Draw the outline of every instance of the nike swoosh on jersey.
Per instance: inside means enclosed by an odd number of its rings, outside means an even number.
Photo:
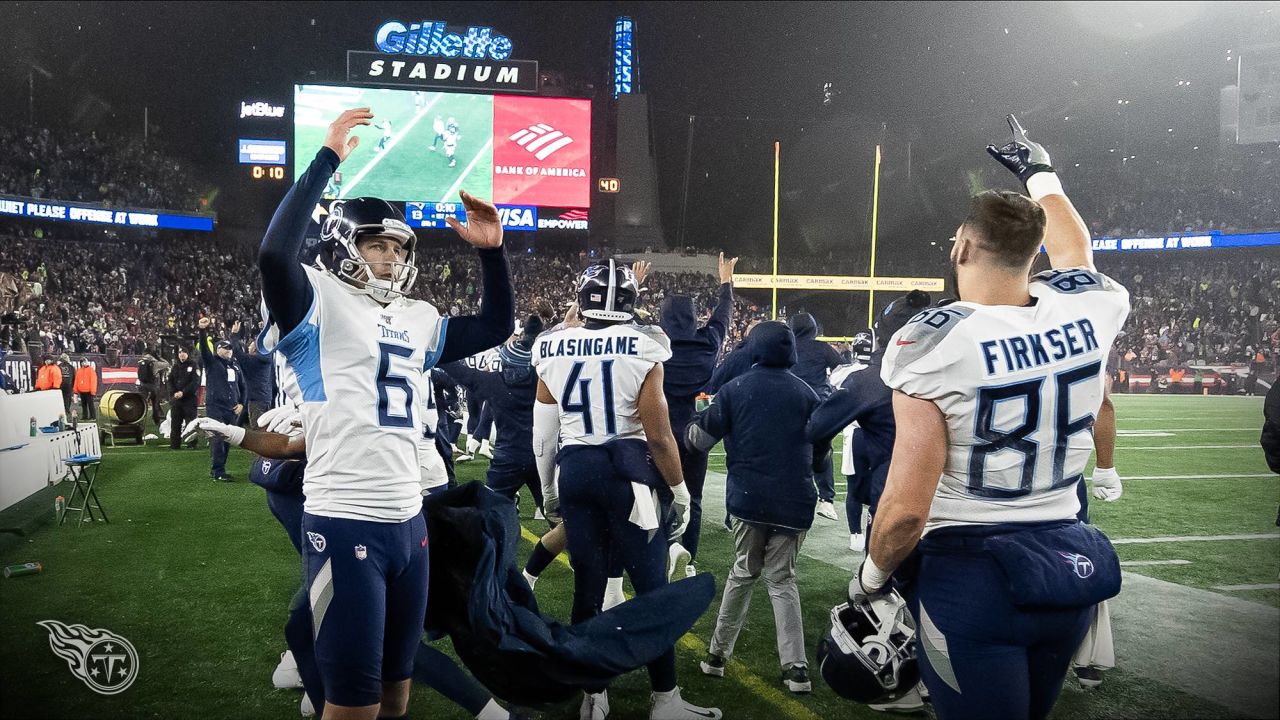
[[[907,341],[899,339],[895,341],[897,346],[901,346],[906,345],[915,344],[916,341]]]

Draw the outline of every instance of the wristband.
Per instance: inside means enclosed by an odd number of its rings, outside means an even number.
[[[874,562],[869,553],[865,558],[861,567],[859,577],[859,581],[864,591],[871,593],[881,590],[887,583],[890,577],[891,573],[883,571]]]
[[[227,441],[230,445],[238,447],[241,445],[246,435],[246,432],[244,428],[236,426],[229,426],[227,429]]]
[[[1030,176],[1025,183],[1029,196],[1034,200],[1038,201],[1049,195],[1065,195],[1061,182],[1055,172],[1048,171],[1046,172],[1038,172]]]

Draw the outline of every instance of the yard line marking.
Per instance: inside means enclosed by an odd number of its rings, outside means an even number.
[[[803,704],[783,694],[781,690],[767,683],[736,659],[730,658],[726,664],[728,676],[737,681],[758,697],[770,703],[780,710],[779,716],[799,720],[821,720],[821,718]],[[705,654],[708,650],[707,645],[695,635],[688,633],[679,640],[680,646],[697,654]],[[541,539],[522,524],[520,533],[524,539],[535,544]],[[555,559],[567,567],[572,567],[563,552]]]
[[[1200,536],[1165,536],[1145,538],[1129,538],[1111,539],[1112,544],[1141,544],[1183,542],[1216,541],[1280,539],[1280,533],[1262,533],[1260,534],[1247,534]]]
[[[1267,478],[1278,477],[1273,473],[1243,473],[1241,474],[1195,474],[1171,475],[1127,476],[1123,476],[1123,480],[1161,480],[1184,479],[1235,479],[1258,478]]]
[[[1189,450],[1212,449],[1244,449],[1255,448],[1260,449],[1260,445],[1254,444],[1209,445],[1167,446],[1128,446],[1117,444],[1117,450]]]
[[[443,200],[446,201],[455,196],[459,190],[463,182],[469,175],[470,171],[474,168],[477,163],[491,147],[494,139],[490,137],[485,144],[473,158],[450,188],[446,192]]]
[[[1141,429],[1117,430],[1118,435],[1132,435],[1136,433],[1143,433],[1147,432],[1158,433],[1213,432],[1261,432],[1261,426],[1254,426],[1252,427],[1232,427],[1210,428],[1195,428]]]
[[[391,151],[413,128],[444,95],[440,94],[427,103],[405,126],[398,134],[394,135],[386,147],[379,151],[375,151],[375,156],[356,175],[349,184],[344,186],[340,196],[344,198],[351,197],[351,193],[369,172],[383,159],[389,155]]]
[[[1261,584],[1246,584],[1236,585],[1212,586],[1214,590],[1227,591],[1267,590],[1280,589],[1280,583],[1263,583]]]
[[[1187,565],[1192,564],[1189,560],[1173,559],[1171,560],[1145,560],[1123,561],[1119,562],[1121,567],[1163,566]]]

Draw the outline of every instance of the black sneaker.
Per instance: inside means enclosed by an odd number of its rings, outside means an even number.
[[[812,691],[812,684],[808,675],[806,665],[795,664],[786,669],[783,673],[782,678],[784,683],[789,691],[793,693],[808,693]]]
[[[234,478],[226,474],[215,476],[213,478],[215,482],[234,482]]]
[[[719,655],[709,652],[704,660],[700,664],[700,668],[705,675],[716,677],[723,677],[725,673],[725,658]]]
[[[1094,688],[1099,687],[1102,683],[1102,673],[1100,669],[1090,666],[1078,666],[1073,668],[1076,676],[1080,684],[1083,688]]]

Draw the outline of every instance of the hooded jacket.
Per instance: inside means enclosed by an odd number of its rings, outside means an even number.
[[[856,484],[863,494],[855,499],[870,506],[873,514],[883,491],[896,434],[896,427],[892,404],[892,392],[880,377],[880,370],[884,352],[882,348],[873,354],[866,369],[849,374],[840,387],[816,408],[806,430],[806,437],[813,443],[829,442],[847,426],[854,421],[858,422],[860,432],[854,434],[853,446],[848,450],[852,453],[855,476],[870,480]]]
[[[795,334],[797,359],[793,372],[798,377],[803,380],[821,396],[825,397],[829,390],[827,379],[828,371],[842,364],[843,360],[838,352],[827,343],[817,340],[818,326],[813,316],[808,313],[800,313],[788,319],[788,325]]]
[[[731,283],[722,283],[719,289],[717,305],[707,323],[700,328],[696,324],[694,301],[691,297],[680,295],[669,296],[662,301],[660,326],[670,339],[672,355],[664,364],[664,387],[673,431],[680,437],[694,415],[696,397],[710,381],[733,315],[733,297]]]
[[[725,444],[727,469],[727,510],[745,522],[796,531],[810,529],[817,500],[813,477],[815,458],[819,461],[826,456],[826,447],[816,448],[805,438],[805,427],[819,400],[812,388],[790,372],[797,358],[795,338],[791,330],[781,322],[763,322],[751,331],[747,346],[754,364],[749,371],[725,385],[689,428],[684,441],[697,450],[707,451],[721,438]]]
[[[616,677],[654,661],[686,633],[709,606],[715,594],[715,581],[709,573],[681,580],[649,594],[642,595],[582,623],[568,626],[542,614],[517,562],[520,528],[515,505],[480,483],[471,483],[427,497],[424,503],[432,562],[426,629],[429,634],[448,634],[460,659],[485,687],[499,698],[515,704],[533,706],[563,701],[580,694],[582,687],[603,686]]]
[[[47,390],[51,389],[60,390],[63,382],[63,375],[61,370],[56,363],[47,363],[41,365],[38,370],[35,388],[38,390]]]

